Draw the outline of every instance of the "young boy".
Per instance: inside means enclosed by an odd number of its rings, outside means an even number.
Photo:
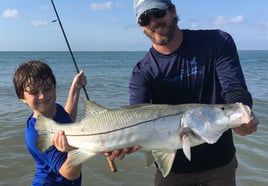
[[[67,152],[73,149],[67,145],[68,144],[63,132],[61,131],[55,134],[51,140],[54,145],[43,153],[39,152],[35,144],[36,139],[38,134],[35,128],[37,115],[41,114],[54,120],[60,123],[72,123],[76,118],[79,99],[80,89],[87,83],[86,78],[82,72],[76,75],[71,85],[68,97],[67,102],[64,108],[60,105],[56,103],[56,80],[50,67],[46,64],[37,60],[32,60],[25,63],[21,64],[14,74],[13,81],[18,98],[32,109],[33,112],[27,121],[25,132],[25,143],[30,153],[36,162],[36,172],[33,179],[32,185],[66,186],[70,185],[75,186],[81,186],[81,165],[69,168],[67,166],[68,161]]]

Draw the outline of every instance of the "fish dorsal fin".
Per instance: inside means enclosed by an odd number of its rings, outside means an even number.
[[[121,108],[130,109],[134,109],[140,107],[148,106],[152,106],[152,104],[148,103],[139,103],[141,104],[129,105],[125,105],[121,106]]]
[[[176,151],[169,152],[157,151],[153,150],[155,151],[152,151],[152,154],[154,158],[156,163],[157,163],[158,167],[161,172],[164,178],[165,177],[169,174],[169,173],[172,167],[172,165],[174,161],[176,153]]]
[[[96,114],[107,111],[108,109],[96,103],[86,99],[82,100],[84,101],[85,111],[85,118],[83,119],[89,118],[95,115]]]

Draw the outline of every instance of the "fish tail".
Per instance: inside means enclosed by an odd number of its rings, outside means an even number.
[[[51,145],[52,147],[51,138],[52,137],[51,133],[44,133],[42,134],[41,134],[37,137],[36,144],[37,149],[41,152],[43,152],[49,148]]]
[[[50,132],[51,125],[56,122],[54,122],[54,121],[45,117],[41,115],[39,115],[37,119],[37,121],[35,127],[38,132],[38,136],[35,143],[37,148],[40,152],[44,152],[46,150],[51,146],[52,146],[51,139],[54,132]]]

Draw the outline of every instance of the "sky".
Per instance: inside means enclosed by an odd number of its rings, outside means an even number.
[[[146,51],[151,45],[151,41],[145,36],[137,23],[133,9],[133,0],[53,0],[56,7],[69,43],[73,51]],[[236,43],[238,50],[268,50],[268,1],[265,0],[173,0],[180,20],[178,24],[181,29],[221,29],[231,34]],[[68,50],[64,37],[58,22],[52,22],[57,18],[50,0],[0,0],[0,51],[64,51]]]

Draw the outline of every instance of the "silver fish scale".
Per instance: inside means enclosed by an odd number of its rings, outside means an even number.
[[[201,105],[200,104],[170,105],[145,104],[144,104],[142,105],[130,106],[124,109],[104,109],[102,112],[100,109],[98,114],[86,113],[92,111],[86,109],[85,118],[81,120],[79,124],[74,124],[72,130],[65,134],[80,135],[95,135],[114,131],[132,127],[137,125],[146,123],[146,122],[161,118],[161,117],[165,117],[173,115],[180,114],[191,108],[195,108]]]
[[[159,112],[159,110],[151,106],[145,106],[144,109],[139,108],[139,109],[132,108],[128,109],[120,110],[122,109],[109,110],[82,120],[80,124],[84,125],[84,131],[88,131],[89,133],[87,134],[93,134],[104,133],[122,129],[132,127],[164,116],[170,115],[170,113],[168,114],[164,112],[164,113]],[[143,111],[146,110],[146,112]],[[176,114],[175,111],[174,114]]]

